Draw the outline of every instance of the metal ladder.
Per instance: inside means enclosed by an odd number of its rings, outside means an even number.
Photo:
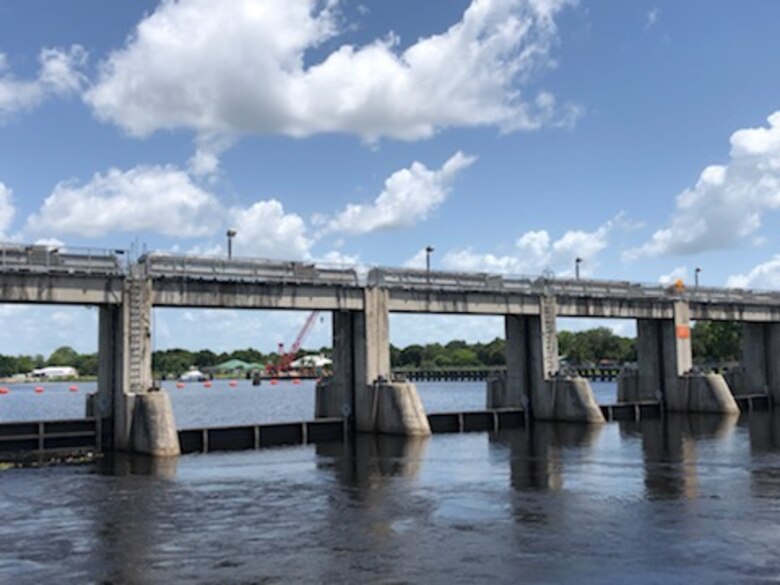
[[[556,319],[557,311],[555,297],[551,295],[546,295],[540,298],[541,307],[541,325],[543,336],[543,349],[544,353],[543,360],[545,376],[556,373],[558,369],[558,349],[556,325]]]
[[[130,391],[134,393],[142,393],[146,391],[143,381],[144,377],[144,361],[143,357],[144,339],[147,334],[148,326],[144,309],[145,295],[144,287],[145,281],[132,274],[128,280],[129,304],[128,326],[129,330],[129,361],[128,359]]]

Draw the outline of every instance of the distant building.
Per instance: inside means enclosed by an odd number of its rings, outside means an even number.
[[[78,372],[74,367],[68,366],[54,366],[52,367],[36,368],[30,373],[30,377],[37,378],[44,378],[48,379],[53,378],[69,378],[78,376]]]
[[[294,369],[313,368],[324,368],[332,366],[332,360],[321,355],[306,355],[294,361],[289,365]]]

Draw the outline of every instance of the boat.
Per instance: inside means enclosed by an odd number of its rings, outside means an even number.
[[[200,382],[208,380],[208,376],[194,367],[191,367],[188,371],[179,376],[178,381],[183,382]]]

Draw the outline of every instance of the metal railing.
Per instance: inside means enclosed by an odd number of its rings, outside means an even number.
[[[43,245],[29,245],[0,243],[0,272],[27,272],[40,273],[53,272],[99,274],[121,274],[125,272],[121,258],[124,254],[124,250],[113,250]]]
[[[711,287],[700,287],[690,288],[623,281],[579,279],[561,279],[546,277],[505,276],[485,273],[469,273],[389,268],[373,268],[368,274],[367,282],[369,286],[415,290],[449,291],[477,291],[528,294],[545,294],[562,296],[635,300],[661,300],[684,299],[690,302],[709,303],[727,303],[773,305],[780,304],[780,292]]]
[[[471,291],[635,300],[663,300],[682,299],[696,303],[780,305],[780,292],[716,287],[681,287],[623,281],[579,279],[514,275],[374,267],[363,280],[354,267],[336,267],[306,262],[256,259],[225,259],[213,257],[178,255],[153,252],[142,255],[133,267],[133,273],[155,278],[180,277],[218,281],[235,281],[352,286],[363,285],[399,289],[466,292]],[[130,256],[125,251],[67,246],[0,243],[0,272],[55,273],[117,275],[130,274]]]
[[[353,269],[322,268],[309,263],[286,261],[235,259],[228,260],[218,258],[152,253],[139,257],[139,264],[143,265],[146,276],[154,277],[183,277],[214,280],[239,281],[268,281],[286,283],[311,283],[358,286],[358,273]]]

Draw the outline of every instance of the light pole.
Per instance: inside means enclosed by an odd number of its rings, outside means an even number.
[[[576,256],[575,261],[575,279],[578,280],[580,279],[580,265],[582,261],[582,258]]]
[[[227,238],[227,256],[228,260],[232,259],[232,238],[236,236],[237,232],[236,230],[231,228],[227,230],[226,234]]]
[[[695,284],[695,288],[699,288],[699,275],[701,271],[701,267],[696,267],[694,272]]]
[[[426,256],[426,272],[430,274],[430,256],[433,251],[434,251],[434,247],[433,247],[429,245],[425,248]]]

